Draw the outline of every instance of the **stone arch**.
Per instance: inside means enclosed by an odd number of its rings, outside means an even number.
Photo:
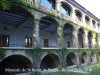
[[[43,47],[58,47],[57,34],[57,28],[59,24],[58,23],[54,18],[49,16],[44,16],[46,17],[42,17],[40,20],[39,29],[41,31],[40,34],[40,39],[42,40],[40,46]]]
[[[83,55],[81,57],[83,60],[82,64],[86,64],[84,63],[88,64],[89,60],[88,62],[89,58],[89,57],[87,53],[85,52],[81,54]]]
[[[41,23],[41,19],[44,19],[49,20],[53,22],[54,22],[54,24],[58,26],[59,24],[57,20],[55,19],[56,18],[48,15],[45,15],[41,17],[40,21]]]
[[[33,67],[33,65],[31,61],[26,57],[22,55],[12,55],[5,58],[5,59],[0,62],[0,67],[1,71],[0,69],[0,75],[1,73],[5,75],[7,74],[8,75],[13,75],[11,74],[15,75],[14,74],[26,73],[24,71],[22,72],[23,67],[25,69],[31,68],[30,69],[34,68]],[[11,69],[17,69],[20,71],[16,72],[5,72],[5,68],[8,69],[8,68]]]
[[[13,6],[12,5],[10,9],[14,9],[26,14],[33,20],[34,18],[34,16],[31,11],[27,8],[23,7],[19,5],[18,6],[14,5]]]
[[[86,15],[85,16],[85,21],[89,26],[90,22],[90,17]]]
[[[26,57],[33,63],[34,63],[33,60],[33,59],[30,52],[25,53],[27,52],[24,50],[19,50],[15,51],[11,50],[7,50],[6,53],[6,55],[4,59],[10,56],[17,55],[25,56]]]
[[[74,11],[80,13],[81,17],[83,15],[81,11],[77,9]]]
[[[64,1],[61,1],[63,9],[67,12],[65,14],[69,15],[70,17],[72,14],[72,9],[71,5]],[[62,13],[64,13],[63,11]]]
[[[71,26],[72,31],[76,30],[75,29],[74,25],[70,23],[65,23],[63,27],[64,30],[64,27],[68,25],[70,28]]]
[[[90,56],[91,65],[92,64],[93,64],[97,62],[96,53],[94,52],[92,52]]]
[[[61,1],[61,3],[65,3],[71,10],[72,8],[72,6],[68,3],[64,1]]]
[[[95,29],[96,27],[96,21],[94,20],[92,20],[92,24]]]
[[[69,53],[66,58],[67,66],[79,65],[78,64],[78,60],[77,56],[73,53]]]
[[[49,54],[46,55],[46,57],[45,55],[41,62],[40,67],[42,69],[46,69],[51,68],[49,69],[57,68],[61,67],[61,63],[60,59],[56,54],[52,53]]]
[[[84,48],[84,42],[83,44],[84,39],[83,35],[84,37],[84,29],[83,28],[79,28],[78,33],[78,38],[79,46],[80,48]]]
[[[77,19],[81,21],[82,21],[82,15],[83,15],[81,11],[77,9],[75,11]]]
[[[73,33],[73,32],[75,29],[72,24],[68,23],[66,23],[63,28],[63,33],[65,41],[65,47],[69,47],[67,48],[73,47],[73,35],[72,37]]]
[[[85,29],[81,27],[78,29],[78,33],[80,31],[83,33],[85,33],[84,30]]]
[[[27,47],[26,44],[25,39],[26,35],[28,37],[32,37],[32,35],[33,29],[32,31],[33,27],[33,24],[32,26],[34,17],[32,14],[28,9],[27,7],[27,9],[18,5],[19,6],[14,5],[12,6],[7,10],[1,10],[0,8],[0,13],[1,11],[0,15],[3,15],[1,16],[0,17],[0,23],[2,21],[0,29],[1,31],[1,27],[3,29],[0,33],[0,35],[1,33],[3,37],[3,35],[8,36],[4,41],[8,40],[7,44],[6,45],[2,45],[2,47]],[[3,28],[9,29],[8,30],[5,34],[4,32],[3,34],[4,30]],[[30,47],[32,47],[33,42],[32,41]]]
[[[56,0],[39,0],[41,4],[47,7],[51,8],[56,9]],[[45,1],[45,2],[44,3],[44,1]],[[48,4],[48,5],[47,6],[47,4]]]

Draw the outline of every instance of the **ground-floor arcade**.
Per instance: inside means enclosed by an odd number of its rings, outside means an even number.
[[[61,68],[72,68],[76,67],[83,66],[90,64],[95,64],[95,63],[100,61],[96,59],[100,57],[98,56],[97,58],[97,54],[93,51],[92,50],[89,54],[88,50],[87,52],[82,52],[84,53],[80,54],[77,52],[73,52],[69,53],[65,51],[63,55],[61,50],[60,50],[56,52],[57,51],[49,52],[45,50],[42,52],[43,51],[38,52],[34,52],[33,50],[33,52],[25,50],[14,50],[16,51],[11,50],[7,50],[7,52],[5,58],[1,60],[0,58],[0,70],[1,68],[0,73],[2,73],[3,71],[4,75],[6,75],[5,71],[4,73],[5,68],[16,69],[21,68],[19,69],[24,69],[22,68],[26,69],[30,68],[30,69],[34,68],[35,69],[40,69],[42,71],[47,69],[58,70]],[[13,73],[7,72],[7,75],[23,75],[25,74],[28,75],[26,74],[31,75],[29,74],[33,73],[33,75],[35,75],[35,72],[25,72],[27,73],[20,71],[19,72],[15,72]],[[81,57],[81,61],[80,59]]]

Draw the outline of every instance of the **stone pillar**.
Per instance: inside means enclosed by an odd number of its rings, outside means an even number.
[[[98,46],[100,49],[100,34],[98,34]]]
[[[96,46],[98,49],[99,45],[99,34],[96,34]]]
[[[34,45],[35,47],[39,47],[40,46],[40,42],[39,31],[39,21],[40,20],[36,19],[33,21],[33,33]]]
[[[36,2],[34,2],[37,8],[39,7],[39,0],[33,0]]]
[[[61,4],[60,0],[57,0],[56,3],[57,7],[57,11],[59,11],[59,15],[61,15],[61,14],[62,2]]]
[[[74,48],[78,48],[78,31],[76,30],[74,30],[72,36],[73,42],[73,46]]]
[[[76,22],[76,18],[75,9],[72,9],[72,16],[74,20],[75,24]]]
[[[63,48],[63,27],[62,26],[58,26],[57,29],[57,34],[58,44],[58,48]]]
[[[84,25],[86,25],[85,18],[85,14],[83,13],[82,17],[82,21]]]
[[[91,43],[93,49],[94,47],[95,49],[96,43],[96,33],[93,33],[92,40],[92,45]]]
[[[85,31],[83,36],[83,40],[84,48],[88,48],[88,31]]]
[[[93,27],[92,20],[90,17],[90,26]]]

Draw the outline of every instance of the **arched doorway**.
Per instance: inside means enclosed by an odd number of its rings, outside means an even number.
[[[69,48],[73,47],[73,38],[72,34],[73,36],[73,31],[74,29],[72,25],[68,23],[67,22],[64,26],[63,31],[64,38],[65,42],[64,40],[65,46],[65,47]]]
[[[67,66],[79,65],[78,64],[78,60],[75,54],[73,53],[69,53],[66,58],[67,60]]]
[[[23,68],[26,69],[30,68],[31,70],[33,68],[33,64],[32,63],[27,57],[20,55],[13,55],[11,56],[10,56],[6,58],[2,61],[0,63],[0,74],[4,75],[8,74],[6,75],[13,75],[22,73],[26,73],[29,71],[24,72],[26,71],[22,71]],[[11,71],[13,72],[9,72],[9,70],[7,72],[7,69],[11,69],[17,70],[18,68],[18,71],[13,71],[15,72]]]
[[[58,22],[57,24],[56,20],[51,17],[46,16],[46,17],[41,18],[39,27],[40,31],[40,38],[41,42],[40,40],[40,46],[43,47],[48,47],[51,48],[49,47],[54,47],[54,48],[58,46],[57,37],[57,28]]]
[[[83,39],[84,31],[82,28],[81,29],[80,27],[78,34],[78,38],[79,46],[80,48],[84,48],[83,40],[84,41]]]
[[[40,66],[41,69],[49,69],[58,68],[56,67],[61,66],[61,64],[60,60],[58,56],[54,54],[47,54],[42,60]]]

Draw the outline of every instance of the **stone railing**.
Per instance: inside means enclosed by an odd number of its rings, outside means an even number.
[[[40,10],[49,12],[54,14],[57,15],[59,14],[59,11],[52,9],[54,8],[49,8],[41,4],[39,4],[39,6],[41,9]]]
[[[83,26],[85,24],[83,22],[77,19],[76,20],[76,24],[81,25],[79,26]]]
[[[70,21],[74,22],[74,20],[71,16],[65,15],[62,13],[61,12],[61,17],[62,17],[67,20]]]

